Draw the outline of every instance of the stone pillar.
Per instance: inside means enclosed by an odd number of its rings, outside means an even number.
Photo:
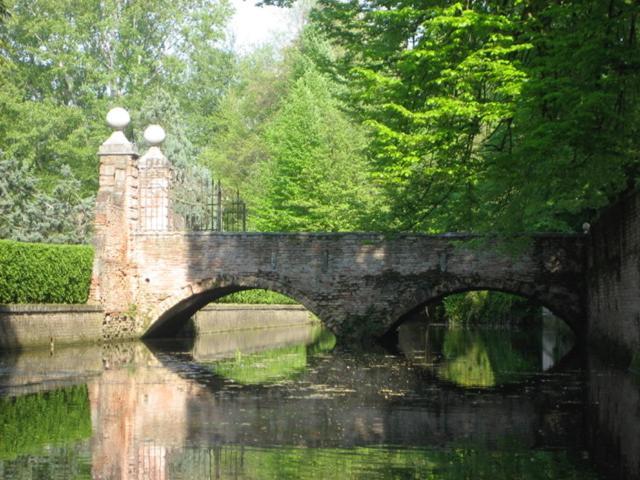
[[[151,125],[144,131],[144,137],[150,146],[149,150],[141,157],[138,164],[139,168],[140,204],[140,229],[145,232],[166,232],[172,230],[175,225],[170,202],[170,191],[173,175],[173,171],[169,161],[158,147],[165,139],[165,131],[159,125]]]
[[[137,154],[132,143],[126,137],[123,131],[130,121],[128,112],[121,108],[115,108],[107,114],[107,122],[114,132],[99,148],[100,165],[99,186],[96,202],[94,239],[95,255],[93,267],[90,297],[92,302],[100,304],[107,314],[105,325],[109,318],[120,316],[134,309],[135,299],[135,265],[131,260],[132,236],[138,226],[139,215]]]

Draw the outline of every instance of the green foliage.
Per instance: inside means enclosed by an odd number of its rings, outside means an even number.
[[[375,192],[363,150],[367,142],[366,130],[346,114],[347,105],[338,99],[341,87],[318,69],[318,64],[331,62],[332,52],[328,43],[314,29],[305,29],[295,44],[286,50],[282,59],[270,48],[264,48],[241,60],[238,66],[238,79],[227,91],[213,120],[218,128],[211,146],[202,152],[201,161],[212,169],[213,176],[234,187],[242,190],[249,203],[250,227],[262,231],[333,231],[362,229],[369,210],[373,208]]]
[[[337,341],[336,336],[330,331],[322,327],[318,327],[318,333],[316,333],[316,337],[313,343],[307,346],[307,354],[312,356],[318,354],[330,352],[335,348]]]
[[[267,156],[266,146],[264,140],[264,126],[277,109],[282,97],[287,91],[286,83],[288,72],[277,57],[278,53],[271,46],[266,46],[241,59],[237,63],[234,82],[229,86],[220,102],[218,110],[208,118],[215,132],[200,156],[201,162],[211,170],[215,178],[219,178],[223,183],[244,192],[249,189],[249,179],[254,174],[257,164]]]
[[[41,452],[43,448],[48,446],[69,443],[82,439],[91,438],[91,414],[87,387],[83,385],[54,390],[49,392],[32,394],[13,398],[0,398],[0,460],[10,460],[24,454],[36,454]]]
[[[505,293],[492,291],[471,291],[464,293],[451,295],[443,299],[445,314],[448,321],[455,325],[478,324],[492,325],[509,324],[518,324],[531,319],[540,319],[541,311],[540,307],[521,297]]]
[[[332,85],[328,78],[314,69],[309,68],[295,81],[288,95],[265,129],[265,138],[269,157],[259,164],[250,205],[253,216],[252,220],[260,231],[333,231],[356,230],[361,225],[372,195],[367,176],[367,168],[362,155],[364,144],[364,135],[342,112],[336,99],[331,95]]]
[[[309,479],[375,479],[380,478],[391,479],[456,480],[467,479],[494,480],[594,480],[598,477],[592,469],[581,463],[577,463],[564,452],[531,449],[511,442],[501,446],[501,450],[492,450],[472,444],[455,445],[447,449],[427,448],[394,448],[386,446],[362,446],[351,448],[316,448],[294,447],[264,448],[228,446],[208,451],[206,455],[212,455],[220,479],[257,478],[266,480]],[[174,471],[179,478],[183,472]],[[203,458],[201,452],[197,458]]]
[[[493,387],[506,383],[520,380],[523,373],[529,373],[538,371],[537,348],[531,348],[537,339],[529,336],[520,338],[515,337],[513,333],[509,331],[494,329],[475,331],[454,328],[445,332],[442,352],[444,357],[442,365],[438,367],[438,375],[446,380],[465,387],[479,387],[486,388]]]
[[[501,2],[462,2],[443,0],[418,4],[404,0],[359,2],[319,0],[313,19],[342,51],[337,64],[328,69],[349,87],[346,98],[373,132],[368,152],[390,207],[388,214],[377,214],[389,228],[400,230],[441,231],[445,230],[518,232],[535,230],[576,231],[585,218],[635,181],[639,159],[640,71],[632,66],[640,62],[637,21],[640,6],[632,1],[571,0],[558,3],[512,0]]]
[[[51,182],[60,177],[60,165],[68,165],[81,182],[84,193],[94,191],[97,185],[97,147],[108,137],[108,129],[103,122],[108,108],[119,104],[129,109],[134,119],[143,118],[142,109],[167,92],[184,116],[183,128],[187,130],[192,143],[200,148],[212,134],[211,124],[205,120],[217,106],[220,93],[228,81],[233,64],[231,54],[223,48],[224,26],[231,13],[228,2],[207,0],[150,0],[145,2],[49,0],[8,0],[7,5],[10,15],[0,23],[0,57],[5,61],[0,63],[0,149],[23,163],[34,166],[39,176]]]
[[[50,193],[45,193],[32,169],[12,159],[3,159],[0,151],[0,238],[5,238],[22,241],[46,241],[52,243],[82,243],[87,241],[93,224],[93,209],[94,201],[92,197],[84,197],[79,196],[80,184],[68,167],[63,166],[61,170],[64,177],[55,183]]]
[[[93,250],[90,246],[31,244],[0,239],[0,303],[85,303],[88,297],[93,258]]]
[[[295,300],[277,292],[260,289],[252,289],[238,292],[227,295],[216,300],[216,303],[256,304],[267,304],[272,305],[283,304],[299,304]]]
[[[247,354],[237,351],[234,359],[220,361],[211,365],[212,371],[217,374],[238,383],[247,385],[271,383],[293,379],[306,370],[309,356],[330,351],[335,347],[336,337],[318,324],[314,328],[312,335],[314,339],[310,345],[298,345],[268,350],[261,352]]]
[[[216,362],[212,367],[214,373],[238,383],[247,385],[268,383],[291,379],[303,372],[307,365],[306,347],[302,345],[291,346],[250,354],[236,353],[235,359]]]

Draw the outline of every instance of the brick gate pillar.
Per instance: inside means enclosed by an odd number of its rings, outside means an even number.
[[[140,230],[146,232],[166,232],[176,229],[176,217],[173,213],[170,196],[171,185],[173,178],[173,169],[170,162],[162,152],[159,147],[165,138],[165,131],[158,125],[151,125],[144,131],[144,138],[150,146],[149,150],[138,161],[139,177],[140,211]]]
[[[114,132],[101,146],[98,153],[100,160],[99,185],[95,207],[94,240],[95,253],[92,276],[90,296],[92,302],[100,304],[107,314],[107,319],[120,316],[133,308],[135,295],[135,264],[131,261],[132,235],[137,228],[139,219],[137,154],[132,143],[127,139],[123,131],[130,121],[128,112],[121,108],[114,108],[107,114],[107,122]]]

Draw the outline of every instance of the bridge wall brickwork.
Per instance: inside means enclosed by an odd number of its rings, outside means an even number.
[[[302,303],[337,334],[362,336],[381,335],[405,314],[429,301],[447,294],[474,289],[492,289],[516,293],[537,300],[564,318],[578,331],[583,317],[582,248],[580,240],[572,236],[548,236],[535,238],[525,253],[514,256],[501,250],[495,242],[462,235],[448,236],[404,235],[388,238],[377,234],[236,234],[174,232],[165,234],[140,234],[135,236],[132,263],[136,265],[131,274],[137,287],[137,305],[144,318],[143,330],[169,333],[193,313],[211,300],[234,291],[249,288],[265,288],[286,294]]]

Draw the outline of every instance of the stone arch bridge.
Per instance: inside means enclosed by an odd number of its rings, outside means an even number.
[[[518,294],[537,301],[565,320],[576,332],[581,332],[584,319],[584,249],[582,235],[534,235],[519,254],[506,252],[499,240],[460,234],[434,236],[413,234],[333,233],[298,234],[187,232],[178,230],[170,195],[172,168],[158,146],[165,135],[149,133],[150,148],[140,159],[122,132],[129,116],[121,110],[119,115],[110,113],[114,133],[100,148],[100,180],[97,198],[94,241],[96,249],[90,299],[105,308],[103,336],[108,339],[172,334],[196,311],[211,301],[232,292],[252,288],[263,288],[286,294],[303,304],[338,335],[374,336],[383,334],[404,315],[428,302],[448,294],[477,289],[490,289]]]

